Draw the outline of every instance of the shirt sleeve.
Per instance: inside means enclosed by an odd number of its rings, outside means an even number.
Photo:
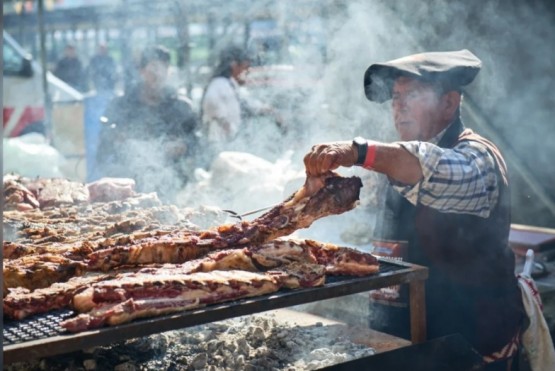
[[[488,217],[496,204],[499,194],[498,182],[495,161],[484,145],[473,141],[463,141],[451,149],[445,149],[431,143],[413,141],[400,143],[404,148],[418,158],[423,172],[423,179],[415,185],[411,186],[393,184],[394,188],[409,201],[415,205],[419,203],[442,212],[468,214],[484,217]]]

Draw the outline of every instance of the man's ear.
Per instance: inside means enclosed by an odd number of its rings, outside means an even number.
[[[443,95],[443,112],[446,119],[450,120],[453,116],[459,107],[461,102],[461,93],[453,90],[448,92]]]

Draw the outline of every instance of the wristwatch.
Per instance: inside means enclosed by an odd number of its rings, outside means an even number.
[[[355,137],[353,140],[353,144],[357,149],[358,156],[355,165],[361,166],[363,165],[365,161],[368,148],[368,144],[367,140],[361,137]]]

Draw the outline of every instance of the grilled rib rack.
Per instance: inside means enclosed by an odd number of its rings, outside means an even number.
[[[361,277],[339,276],[327,276],[325,286],[293,290],[282,290],[277,293],[212,305],[200,309],[185,311],[175,314],[136,320],[130,323],[72,334],[60,327],[59,323],[76,314],[71,310],[60,310],[37,315],[18,321],[4,319],[3,333],[4,363],[6,364],[70,352],[95,346],[106,345],[115,342],[162,332],[280,308],[343,296],[385,287],[406,283],[410,284],[411,327],[412,341],[417,343],[425,340],[424,280],[428,278],[428,268],[417,265],[380,259],[380,273],[371,276]]]

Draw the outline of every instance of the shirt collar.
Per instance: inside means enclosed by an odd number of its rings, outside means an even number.
[[[456,120],[455,118],[452,122],[439,133],[428,141],[429,142],[437,145],[440,141],[448,129],[453,125]]]

